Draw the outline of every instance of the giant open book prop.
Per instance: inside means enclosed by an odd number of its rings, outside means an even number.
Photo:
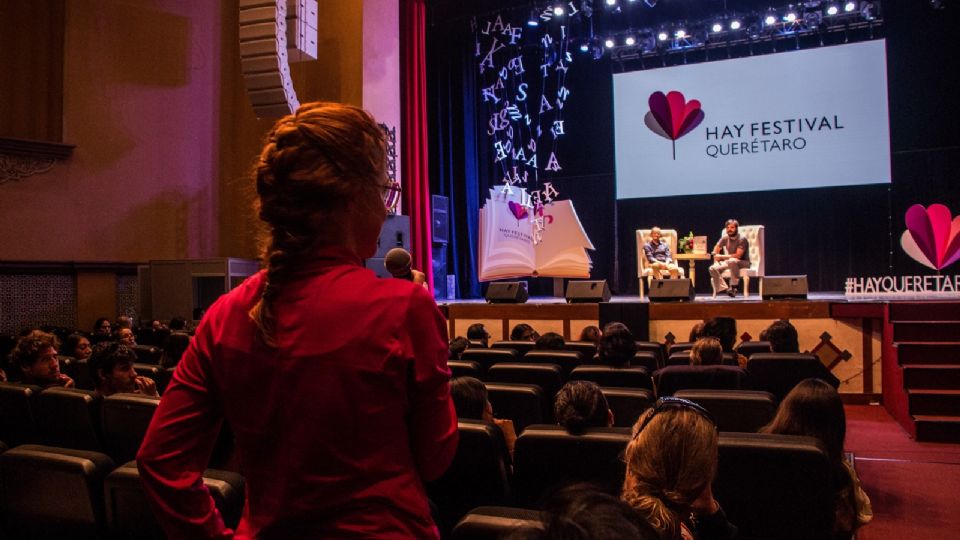
[[[530,205],[530,199],[523,188],[512,187],[507,193],[501,188],[491,188],[489,197],[479,212],[479,241],[478,272],[480,281],[526,277],[590,278],[592,263],[586,249],[595,249],[584,231],[571,200],[552,201],[542,206],[542,216]]]

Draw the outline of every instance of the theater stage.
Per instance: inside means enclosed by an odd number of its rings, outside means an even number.
[[[848,402],[868,402],[878,400],[881,387],[881,363],[884,302],[848,302],[841,293],[811,293],[806,300],[763,300],[758,296],[732,298],[700,296],[690,303],[651,303],[634,296],[612,298],[610,302],[567,304],[563,298],[536,297],[523,304],[489,304],[482,300],[463,300],[440,303],[441,309],[447,317],[450,336],[465,336],[469,325],[483,323],[494,341],[507,339],[513,326],[519,323],[531,324],[539,333],[555,332],[575,341],[584,327],[618,321],[627,324],[639,339],[663,343],[686,342],[693,325],[705,319],[721,315],[737,319],[739,341],[758,340],[760,332],[776,319],[790,319],[798,331],[801,351],[815,353],[841,381],[840,389]]]

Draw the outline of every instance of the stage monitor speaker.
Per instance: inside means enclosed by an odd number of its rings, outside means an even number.
[[[760,287],[760,294],[763,299],[807,299],[808,290],[807,275],[796,275],[794,276],[765,276],[761,278]]]
[[[529,297],[525,282],[493,282],[488,285],[486,296],[487,303],[525,303]]]
[[[692,283],[690,279],[682,278],[684,279],[656,279],[652,281],[648,295],[650,302],[692,302],[695,297],[695,291]]]
[[[377,244],[377,250],[374,257],[379,258],[384,258],[387,252],[396,247],[401,247],[410,252],[410,220],[409,216],[401,215],[388,215],[381,229]]]
[[[565,297],[568,303],[591,303],[608,302],[612,296],[606,280],[598,280],[594,281],[568,281]]]

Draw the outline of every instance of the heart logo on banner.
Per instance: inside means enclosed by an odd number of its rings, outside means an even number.
[[[518,221],[529,216],[528,211],[526,207],[513,201],[509,201],[508,206],[510,210],[513,215]]]
[[[644,117],[644,123],[653,133],[673,141],[673,158],[676,159],[675,152],[675,141],[695,129],[703,120],[705,115],[698,100],[691,100],[687,102],[683,94],[678,91],[671,91],[667,94],[657,91],[650,95],[648,102],[650,110]]]
[[[926,208],[919,204],[910,207],[905,214],[906,229],[901,238],[901,246],[910,257],[929,268],[939,271],[960,259],[960,216],[952,217],[949,208],[941,204],[934,204]]]

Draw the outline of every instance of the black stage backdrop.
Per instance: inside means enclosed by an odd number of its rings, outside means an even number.
[[[906,256],[899,247],[905,209],[914,204],[944,203],[956,214],[960,213],[960,136],[957,97],[960,93],[960,56],[950,53],[957,46],[949,40],[960,24],[960,6],[950,2],[945,10],[934,10],[925,2],[885,2],[882,34],[887,40],[890,122],[893,183],[882,185],[740,193],[615,201],[612,73],[632,69],[605,58],[597,62],[577,53],[566,84],[574,96],[564,111],[568,135],[560,147],[563,170],[550,178],[563,197],[571,199],[595,248],[593,278],[609,280],[615,294],[637,293],[635,230],[654,224],[708,235],[710,243],[715,242],[725,220],[732,217],[745,224],[763,224],[766,228],[766,271],[767,275],[807,274],[811,291],[840,291],[847,276],[926,274],[932,272]],[[485,132],[486,118],[478,98],[469,16],[511,6],[530,7],[528,2],[489,1],[472,3],[437,0],[432,3],[428,42],[428,79],[431,107],[431,191],[451,197],[451,241],[447,250],[449,272],[458,275],[458,298],[482,297],[483,288],[476,282],[477,212],[487,190],[503,175],[494,169]],[[552,279],[530,280],[531,294],[551,294]],[[699,292],[709,291],[705,262],[700,265]],[[818,175],[817,163],[798,161],[795,166]],[[715,3],[708,2],[702,17],[717,13]],[[675,55],[667,63],[685,61]]]

